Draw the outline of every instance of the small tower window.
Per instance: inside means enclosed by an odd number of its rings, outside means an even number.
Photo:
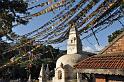
[[[74,43],[76,41],[76,37],[74,37]]]
[[[73,40],[71,40],[71,43],[73,43]]]

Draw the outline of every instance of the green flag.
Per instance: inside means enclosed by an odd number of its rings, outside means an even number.
[[[57,0],[53,0],[53,2],[57,2]]]

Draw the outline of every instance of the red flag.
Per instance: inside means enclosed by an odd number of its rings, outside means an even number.
[[[65,4],[65,0],[61,0],[63,4],[64,2]]]
[[[52,0],[48,0],[48,1],[50,5],[53,1]]]

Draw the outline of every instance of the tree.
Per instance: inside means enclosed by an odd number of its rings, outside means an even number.
[[[8,56],[6,55],[1,54],[6,51],[4,50],[7,50],[10,46],[11,45],[3,41],[0,41],[0,65],[5,62],[6,59],[7,61]]]
[[[21,18],[22,14],[23,16],[28,14],[27,10],[28,4],[26,1],[22,0],[0,0],[0,38],[5,35],[10,34],[12,32],[13,24],[14,23],[27,24],[28,20],[27,20],[23,18]]]
[[[2,66],[6,63],[15,61],[16,62],[8,66],[1,68],[0,69],[0,74],[3,74],[0,77],[6,76],[5,75],[6,73],[7,77],[10,76],[11,80],[12,79],[22,78],[23,81],[24,77],[29,78],[25,75],[29,75],[29,70],[28,72],[29,68],[31,70],[30,73],[32,74],[32,78],[33,78],[37,79],[39,76],[40,69],[43,62],[46,66],[46,64],[49,64],[50,68],[50,70],[53,70],[54,70],[57,58],[58,58],[60,54],[60,50],[58,49],[53,48],[51,45],[45,45],[36,43],[31,39],[26,37],[22,37],[18,42],[13,45],[10,44],[5,42],[1,41],[0,48],[1,62],[0,62]],[[23,45],[24,43],[25,45],[15,50],[10,51],[10,52],[6,52],[8,49],[13,49],[18,46]],[[51,76],[54,74],[53,71],[52,71]],[[38,45],[39,45],[41,46],[37,48]],[[7,71],[9,68],[9,72]],[[34,49],[34,51],[31,50]],[[4,53],[5,51],[6,53]],[[12,74],[10,75],[8,74]],[[27,43],[28,42],[30,43]],[[28,44],[25,44],[26,43]]]
[[[124,28],[121,29],[114,32],[110,35],[108,37],[108,42],[112,42],[116,37],[124,31]]]

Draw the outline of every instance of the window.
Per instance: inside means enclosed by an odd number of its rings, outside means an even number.
[[[71,43],[73,43],[73,40],[71,40]]]

